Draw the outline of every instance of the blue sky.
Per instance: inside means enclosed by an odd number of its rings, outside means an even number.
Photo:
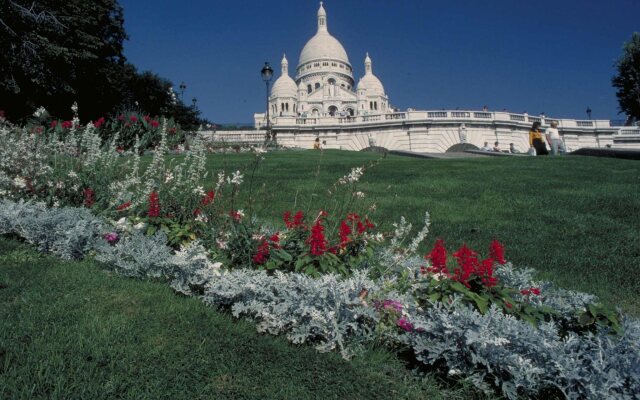
[[[425,0],[325,0],[329,32],[340,41],[347,51],[357,81],[364,71],[363,60],[367,50],[373,61],[373,70],[382,82],[393,106],[403,109],[480,109],[486,104],[490,109],[537,114],[544,112],[549,116],[584,119],[586,107],[590,107],[596,119],[621,119],[611,79],[615,72],[614,63],[633,31],[640,31],[640,0],[486,0],[433,1]],[[173,81],[177,87],[183,80],[187,86],[184,96],[188,105],[195,96],[205,118],[220,123],[251,122],[253,113],[265,111],[265,88],[259,72],[265,61],[269,61],[279,77],[281,54],[288,54],[290,76],[294,74],[302,46],[316,33],[316,13],[320,2],[313,0],[232,1],[206,0],[144,2],[139,0],[121,0],[125,15],[125,27],[130,37],[125,46],[125,56],[141,70],[149,69]]]

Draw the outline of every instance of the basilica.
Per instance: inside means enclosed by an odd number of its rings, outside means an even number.
[[[313,118],[322,117],[351,117],[355,116],[386,113],[390,106],[381,81],[374,75],[371,58],[367,54],[364,60],[365,75],[355,84],[352,66],[346,51],[339,41],[329,33],[327,23],[327,14],[321,2],[317,15],[317,32],[306,44],[301,52],[295,72],[295,80],[289,76],[288,61],[285,55],[281,62],[281,74],[273,84],[269,98],[270,114],[272,118],[285,117]]]

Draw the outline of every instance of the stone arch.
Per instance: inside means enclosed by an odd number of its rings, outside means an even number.
[[[314,117],[318,117],[320,116],[320,112],[318,108],[313,108],[311,111],[311,116]]]
[[[335,116],[338,111],[338,108],[335,106],[333,105],[328,108],[328,112],[330,116]]]

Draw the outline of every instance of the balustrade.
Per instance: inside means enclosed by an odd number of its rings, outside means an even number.
[[[427,114],[428,118],[447,118],[448,114],[446,111],[438,111],[436,112],[428,112]]]

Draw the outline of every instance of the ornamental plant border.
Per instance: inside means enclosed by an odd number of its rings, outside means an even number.
[[[552,321],[540,323],[536,328],[528,322],[504,313],[494,304],[483,314],[462,301],[462,296],[452,296],[450,302],[435,302],[428,308],[419,307],[411,296],[387,290],[389,282],[386,278],[371,279],[366,270],[355,272],[350,278],[329,274],[316,278],[303,274],[259,271],[242,269],[225,272],[219,264],[210,261],[203,246],[196,242],[174,253],[166,244],[166,237],[161,232],[148,236],[136,231],[117,239],[105,236],[112,226],[83,208],[48,208],[42,204],[0,199],[0,233],[20,236],[41,250],[70,260],[93,255],[100,261],[123,275],[167,281],[179,293],[198,296],[208,305],[230,309],[233,315],[255,321],[259,332],[284,335],[294,343],[307,343],[322,351],[338,350],[346,358],[353,356],[366,342],[381,341],[395,348],[410,349],[419,363],[445,375],[471,381],[478,388],[488,393],[498,392],[510,399],[555,394],[571,398],[633,398],[640,395],[640,322],[627,316],[621,318],[621,333],[614,337],[605,327],[580,335],[573,332],[561,334],[561,327]],[[496,266],[495,276],[514,288],[541,288],[545,294],[534,299],[541,305],[551,307],[560,313],[567,313],[594,301],[594,296],[555,288],[548,282],[535,282],[533,269],[515,270],[508,264]],[[407,257],[402,264],[419,266],[423,261]],[[366,301],[375,298],[387,299],[383,302]]]

